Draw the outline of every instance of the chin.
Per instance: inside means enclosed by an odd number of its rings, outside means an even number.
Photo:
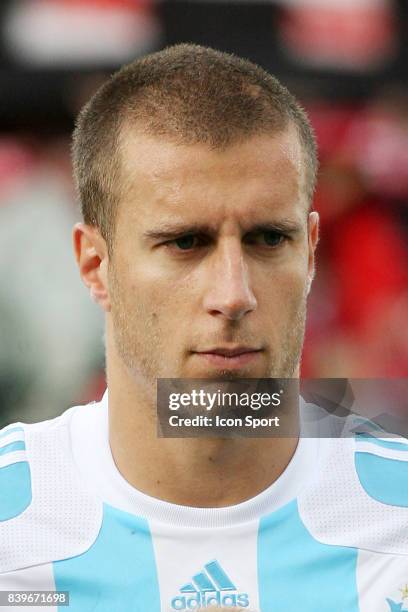
[[[254,378],[265,378],[269,376],[264,372],[262,373],[252,368],[229,369],[211,368],[207,368],[202,370],[196,370],[186,376],[186,378],[207,379],[221,379],[219,380]]]

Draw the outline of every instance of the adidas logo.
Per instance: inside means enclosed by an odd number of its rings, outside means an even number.
[[[172,599],[171,606],[173,610],[195,610],[212,606],[245,607],[249,606],[249,597],[247,593],[238,593],[236,587],[217,561],[213,560],[205,565],[203,571],[193,576],[191,581],[180,588],[180,594]]]

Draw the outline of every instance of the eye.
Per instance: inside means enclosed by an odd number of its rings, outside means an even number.
[[[170,240],[165,243],[166,246],[174,249],[180,251],[188,251],[205,245],[209,241],[206,241],[204,237],[194,234],[186,234],[177,238]]]
[[[265,239],[265,243],[269,246],[276,246],[280,244],[280,243],[284,241],[285,237],[283,234],[273,231],[268,231],[263,233]]]
[[[248,235],[246,242],[250,244],[258,244],[259,246],[276,247],[283,243],[288,238],[284,234],[278,231],[269,230],[253,233]]]
[[[176,239],[172,242],[181,250],[188,250],[192,248],[195,244],[195,239],[196,237],[192,235],[187,235]]]

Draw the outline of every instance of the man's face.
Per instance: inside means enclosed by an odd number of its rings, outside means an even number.
[[[307,289],[313,273],[313,253],[317,240],[317,212],[308,216],[304,184],[303,157],[295,130],[291,128],[281,134],[256,136],[222,150],[215,150],[205,145],[177,145],[162,139],[135,134],[129,137],[123,147],[122,158],[125,195],[119,205],[112,259],[109,263],[109,289],[111,326],[118,354],[135,378],[150,385],[159,377],[183,378],[288,377],[297,375],[304,333]]]

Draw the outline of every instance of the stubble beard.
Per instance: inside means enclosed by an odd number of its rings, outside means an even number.
[[[146,388],[155,391],[157,378],[176,378],[175,374],[182,371],[181,357],[175,359],[171,364],[165,364],[166,348],[178,331],[165,330],[161,327],[159,319],[154,313],[146,313],[146,306],[140,303],[128,304],[126,293],[118,281],[116,273],[112,269],[109,274],[110,280],[111,302],[111,313],[115,346],[117,353],[131,375]],[[265,378],[291,378],[295,376],[300,363],[305,331],[307,298],[306,287],[293,315],[287,324],[284,336],[280,350],[272,356],[269,366],[265,373]],[[251,375],[245,376],[245,371],[234,371],[221,369],[212,371],[208,377],[224,380],[230,379],[251,378]],[[160,366],[160,355],[164,360]]]
[[[159,364],[156,355],[164,355],[163,348],[163,336],[159,327],[156,323],[154,313],[148,313],[145,305],[139,301],[130,302],[128,293],[119,280],[116,271],[113,266],[109,271],[109,283],[111,298],[111,314],[114,344],[117,355],[133,379],[150,391],[155,391],[157,377],[166,376],[160,370]]]

